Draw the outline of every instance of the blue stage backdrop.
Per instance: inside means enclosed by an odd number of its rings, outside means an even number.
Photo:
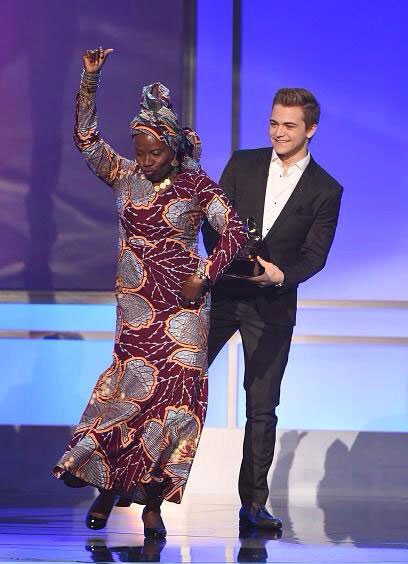
[[[339,227],[327,271],[301,287],[301,297],[309,298],[380,299],[406,299],[408,283],[408,223],[406,219],[408,206],[408,80],[404,70],[408,56],[408,43],[406,39],[406,23],[408,16],[408,3],[403,0],[392,0],[388,3],[375,0],[328,2],[324,0],[294,1],[287,5],[259,0],[242,0],[242,39],[240,142],[242,148],[268,145],[267,124],[273,93],[282,86],[300,86],[311,90],[320,102],[322,109],[321,123],[311,146],[311,152],[319,163],[345,186]]]
[[[97,1],[60,3],[2,1],[0,72],[1,130],[3,136],[0,202],[1,253],[0,288],[30,288],[110,289],[113,283],[116,227],[112,195],[87,169],[71,143],[74,92],[79,82],[81,49],[101,42],[117,49],[105,71],[99,101],[102,133],[124,154],[131,155],[127,124],[138,105],[141,84],[158,79],[172,88],[176,105],[180,103],[181,2],[122,1],[119,6]],[[326,269],[300,288],[301,298],[407,300],[407,226],[407,80],[405,71],[408,49],[405,38],[408,4],[403,0],[331,3],[323,0],[295,1],[285,4],[264,0],[242,0],[242,15],[239,124],[241,149],[268,145],[267,126],[273,92],[281,86],[303,86],[312,90],[322,104],[322,121],[310,148],[315,159],[344,185],[345,193],[338,232]],[[279,410],[280,427],[372,431],[408,431],[408,348],[397,339],[408,334],[408,317],[403,305],[387,309],[350,304],[350,309],[333,307],[300,309],[295,335],[322,337],[310,345],[299,339],[292,347]],[[113,342],[85,340],[81,331],[114,331],[114,305],[1,305],[0,312],[1,330],[49,330],[49,338],[0,340],[5,377],[0,380],[0,424],[75,424],[98,375],[110,362]],[[197,0],[196,124],[203,141],[203,167],[217,179],[230,153],[232,48],[232,0]],[[208,426],[226,427],[230,402],[228,351],[224,349],[211,369]],[[244,424],[242,348],[236,343],[237,402],[232,426]],[[73,331],[68,340],[63,331]]]
[[[386,431],[408,431],[408,350],[394,337],[407,337],[408,317],[406,308],[381,310],[369,300],[407,300],[408,274],[408,224],[406,218],[408,206],[408,104],[408,80],[404,71],[408,57],[405,26],[408,16],[408,3],[403,0],[393,0],[386,4],[378,0],[331,2],[324,0],[295,0],[287,4],[263,0],[242,0],[240,51],[239,149],[269,146],[268,121],[274,91],[285,86],[303,86],[314,92],[322,107],[321,123],[310,148],[314,158],[344,185],[344,196],[337,235],[325,269],[299,288],[299,297],[305,299],[368,300],[360,306],[350,303],[349,309],[300,309],[295,335],[329,337],[333,341],[349,336],[348,344],[295,344],[292,348],[282,390],[279,425],[284,428],[335,429]],[[217,179],[224,167],[217,141],[231,125],[231,84],[232,56],[231,46],[233,1],[198,0],[200,11],[197,57],[197,123],[203,138],[203,166]],[[215,387],[222,381],[227,360],[210,370],[210,384]],[[239,387],[238,418],[240,425],[244,420],[244,393]],[[242,356],[239,356],[239,379],[243,374]],[[389,337],[372,344],[370,337]],[[218,21],[225,22],[221,34]],[[222,11],[221,19],[213,18]]]
[[[104,138],[124,156],[133,157],[128,124],[139,108],[142,86],[159,80],[170,88],[176,109],[181,103],[182,0],[163,2],[159,0],[122,0],[118,3],[95,0],[60,2],[49,0],[2,0],[0,11],[0,126],[1,130],[0,207],[0,289],[52,290],[57,289],[86,290],[111,290],[113,286],[117,233],[114,198],[110,190],[88,171],[72,140],[75,94],[78,88],[82,66],[81,57],[83,50],[101,45],[116,49],[103,69],[101,90],[98,95],[99,128]]]
[[[281,87],[296,86],[309,88],[321,103],[322,112],[321,123],[310,148],[315,159],[341,183],[345,188],[338,232],[326,270],[301,287],[301,298],[406,300],[408,283],[408,223],[406,219],[408,205],[408,142],[408,80],[404,71],[408,57],[405,24],[408,17],[408,3],[403,0],[393,0],[386,5],[378,0],[328,2],[324,0],[294,1],[287,5],[261,0],[242,0],[239,135],[239,146],[243,149],[270,145],[267,129],[273,94]],[[200,0],[202,21],[198,24],[211,38],[212,49],[220,52],[215,65],[212,50],[204,51],[204,38],[197,52],[199,105],[197,111],[204,139],[203,164],[216,177],[221,174],[223,166],[217,140],[230,125],[231,100],[226,93],[226,78],[231,76],[231,29],[220,34],[218,25],[209,14],[221,9],[218,2]],[[232,0],[222,4],[223,14],[229,15],[232,9]]]

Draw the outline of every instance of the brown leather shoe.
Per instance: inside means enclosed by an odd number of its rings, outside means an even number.
[[[239,513],[239,523],[240,527],[268,528],[269,529],[282,529],[282,524],[281,520],[271,515],[263,505],[253,502],[253,503],[242,506]]]

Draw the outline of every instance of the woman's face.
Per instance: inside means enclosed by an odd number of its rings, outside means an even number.
[[[150,182],[157,182],[168,176],[172,169],[171,163],[175,154],[168,146],[151,135],[143,133],[140,133],[134,136],[135,157],[143,172]]]

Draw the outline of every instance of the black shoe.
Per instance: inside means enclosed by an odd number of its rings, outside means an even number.
[[[239,521],[240,527],[268,528],[269,529],[282,529],[282,523],[279,519],[272,516],[267,510],[264,505],[262,505],[255,503],[241,506],[239,514]]]
[[[146,538],[161,539],[165,538],[167,534],[167,533],[162,520],[162,526],[154,527],[148,527],[144,526],[144,535]],[[151,509],[147,509],[146,506],[143,510],[142,515],[143,522],[145,522],[144,518],[146,514],[147,513],[153,510]],[[154,510],[155,511],[159,513],[160,516],[160,509]]]
[[[86,519],[86,525],[89,529],[98,530],[103,529],[106,525],[110,514],[113,507],[118,500],[118,496],[107,492],[101,492],[95,500],[91,506],[87,514]]]
[[[102,518],[92,515],[88,513],[86,519],[86,526],[90,529],[94,530],[98,530],[102,529],[106,526],[108,518]]]

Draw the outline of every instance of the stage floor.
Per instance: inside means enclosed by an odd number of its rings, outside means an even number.
[[[273,499],[271,505],[274,513],[282,518],[284,523],[282,534],[260,532],[239,534],[236,503],[218,499],[188,497],[180,506],[166,503],[163,512],[168,532],[167,540],[162,542],[144,541],[139,507],[114,509],[106,529],[99,532],[90,531],[83,525],[89,501],[74,502],[72,498],[65,496],[60,499],[17,499],[10,497],[2,499],[0,514],[0,562],[110,562],[216,563],[233,562],[320,563],[391,563],[408,562],[408,502],[372,500],[368,501],[321,499],[317,506],[298,503],[289,505],[285,499]]]

